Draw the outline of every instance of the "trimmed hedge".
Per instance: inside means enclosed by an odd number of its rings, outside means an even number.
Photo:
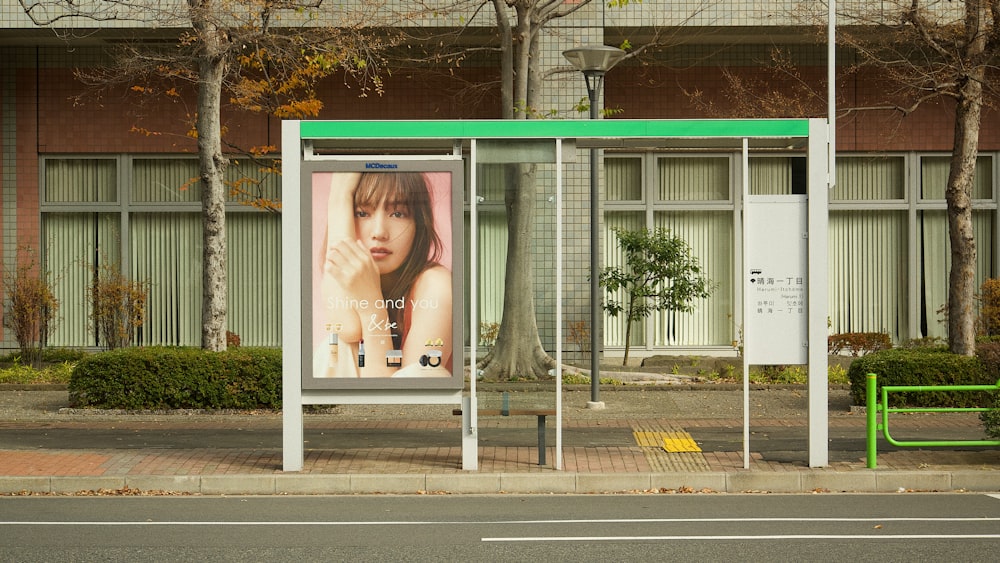
[[[224,352],[209,352],[194,348],[152,347],[132,347],[89,355],[76,364],[68,385],[70,406],[134,410],[147,409],[230,409],[281,408],[282,361],[280,349],[234,347]]]
[[[880,395],[882,385],[934,386],[947,385],[972,385],[993,384],[997,382],[999,364],[981,357],[986,355],[1000,359],[1000,355],[981,347],[979,355],[971,357],[953,354],[946,348],[891,349],[877,352],[855,359],[848,370],[853,404],[866,405],[866,382],[868,373],[876,374],[877,388]],[[889,397],[890,407],[976,407],[989,406],[993,401],[989,393],[956,392],[891,393]]]

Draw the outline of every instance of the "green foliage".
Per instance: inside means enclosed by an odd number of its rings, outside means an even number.
[[[853,402],[857,405],[866,405],[867,373],[876,373],[878,394],[883,385],[921,385],[925,386],[994,384],[997,380],[996,366],[1000,364],[993,357],[1000,359],[1000,350],[987,352],[981,349],[976,357],[953,354],[945,347],[932,348],[894,349],[880,351],[860,357],[853,361],[848,372]],[[919,393],[893,393],[889,395],[890,407],[975,407],[984,405],[990,398],[982,393],[960,392],[923,392]],[[989,354],[990,359],[984,361],[983,353]]]
[[[93,281],[90,287],[91,305],[91,321],[99,342],[107,349],[113,349],[125,347],[131,344],[136,330],[144,321],[145,307],[148,295],[148,284],[130,280],[122,274],[119,268],[104,257],[101,265],[94,267]]]
[[[67,362],[74,363],[89,354],[83,350],[75,348],[50,348],[43,349],[42,356],[42,362],[51,364],[56,363],[65,363]],[[8,358],[14,360],[14,355]]]
[[[12,365],[0,368],[0,384],[65,384],[69,382],[74,364],[70,362],[65,362],[37,368],[21,364],[15,361]]]
[[[947,340],[940,337],[930,336],[913,339],[907,339],[898,346],[906,349],[931,348],[936,348],[947,347]]]
[[[664,310],[690,312],[694,309],[693,303],[695,299],[708,297],[711,290],[711,283],[702,273],[701,267],[684,240],[671,234],[668,229],[657,228],[653,230],[645,229],[634,231],[615,229],[619,244],[625,254],[626,268],[608,267],[600,274],[600,284],[610,293],[604,308],[614,317],[624,310],[629,320],[633,320],[647,316],[653,312]],[[626,301],[621,303],[609,297],[620,289],[625,289]]]
[[[659,228],[653,230],[645,229],[634,231],[614,229],[625,258],[625,267],[608,266],[600,273],[599,284],[605,288],[608,296],[603,307],[613,318],[624,311],[626,316],[626,347],[623,365],[627,365],[630,343],[630,330],[632,323],[657,311],[692,312],[695,299],[708,297],[712,290],[712,283],[703,273],[698,260],[692,255],[690,247],[683,239],[672,234],[669,229]],[[616,301],[619,291],[624,292],[624,301]]]
[[[34,252],[29,248],[25,248],[20,252],[17,267],[4,272],[3,287],[7,303],[3,323],[8,328],[12,329],[19,346],[22,361],[37,368],[40,364],[41,354],[49,335],[54,330],[59,303],[53,291],[53,283],[49,273],[41,270],[34,258]]]
[[[67,384],[75,363],[87,354],[83,350],[63,348],[46,348],[42,350],[40,361],[38,366],[27,365],[23,360],[21,351],[17,351],[0,357],[0,384]]]
[[[980,418],[983,423],[987,436],[993,439],[1000,439],[1000,393],[994,393],[991,402],[987,405],[993,409],[980,413]]]
[[[765,365],[763,366],[752,366],[750,370],[750,382],[755,384],[772,385],[807,384],[809,377],[808,365]],[[827,371],[829,385],[842,385],[848,383],[847,370],[838,365],[830,364]],[[737,381],[742,381],[742,374],[736,374],[734,367],[728,367],[730,372],[727,378]]]
[[[828,384],[834,384],[843,385],[849,383],[848,370],[841,366],[833,364],[828,366]]]
[[[565,385],[589,385],[591,381],[589,375],[585,375],[579,372],[574,372],[564,371],[562,377],[562,383]],[[625,385],[623,381],[617,379],[601,377],[599,380],[600,385],[620,386]]]
[[[804,384],[808,382],[808,367],[799,365],[772,365],[768,366],[760,366],[751,369],[749,375],[751,383],[758,384]],[[738,379],[742,380],[742,376]]]
[[[830,354],[839,354],[844,351],[850,352],[852,356],[857,357],[857,356],[891,348],[892,346],[891,340],[888,334],[875,332],[856,332],[854,333],[843,333],[832,335],[828,337],[828,350]]]
[[[70,406],[135,410],[185,408],[224,409],[281,408],[281,350],[275,349],[241,347],[221,352],[210,352],[194,348],[149,347],[117,349],[86,357],[75,366],[69,385]]]
[[[981,362],[987,381],[984,383],[995,383],[1000,381],[1000,343],[994,341],[990,342],[982,342],[977,345],[977,357]],[[995,392],[981,406],[990,407],[994,409],[980,413],[980,418],[983,423],[986,435],[994,439],[1000,439],[1000,393]]]

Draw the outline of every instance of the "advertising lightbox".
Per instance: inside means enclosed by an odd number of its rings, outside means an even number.
[[[303,272],[301,293],[303,302],[303,389],[386,389],[401,388],[456,389],[463,387],[462,304],[462,216],[463,166],[460,159],[418,160],[389,157],[368,157],[356,159],[303,162],[302,175],[301,243]]]

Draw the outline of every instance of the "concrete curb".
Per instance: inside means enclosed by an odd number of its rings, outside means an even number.
[[[875,493],[972,491],[979,492],[1000,492],[1000,481],[994,471],[894,471],[864,470],[847,472],[813,471],[768,472],[626,473],[548,473],[390,474],[266,474],[183,476],[140,475],[135,476],[65,477],[0,477],[0,494],[91,494],[103,490],[111,493],[128,489],[150,493],[208,495],[322,495],[385,494],[618,494],[655,492],[676,493],[832,493],[844,492]]]

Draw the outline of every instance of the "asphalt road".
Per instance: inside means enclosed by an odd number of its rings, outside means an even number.
[[[845,559],[891,561],[994,561],[1000,546],[1000,495],[960,494],[841,495],[746,495],[492,496],[166,497],[0,497],[0,561],[46,561],[483,561],[841,561]]]

